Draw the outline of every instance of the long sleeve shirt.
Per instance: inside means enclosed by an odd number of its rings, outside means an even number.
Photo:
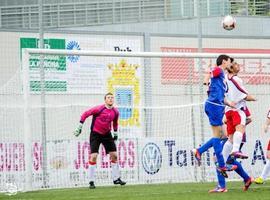
[[[83,123],[84,123],[87,118],[91,116],[93,116],[91,127],[91,131],[104,135],[110,132],[113,125],[113,130],[116,131],[118,130],[118,123],[119,111],[115,108],[106,108],[105,105],[98,105],[100,106],[96,106],[84,112],[81,116],[80,122]]]

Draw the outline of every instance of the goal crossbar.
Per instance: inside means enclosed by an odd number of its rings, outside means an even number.
[[[181,52],[123,52],[105,51],[101,51],[79,50],[66,50],[46,49],[38,49],[31,48],[25,49],[25,51],[30,54],[35,54],[56,55],[68,55],[89,56],[102,56],[123,57],[147,57],[152,58],[169,57],[178,58],[176,57],[183,58],[215,58],[219,55],[222,54],[226,54],[234,58],[256,59],[270,59],[270,54],[262,54],[240,53],[231,53],[227,52],[219,53],[201,53],[195,52],[191,53]]]

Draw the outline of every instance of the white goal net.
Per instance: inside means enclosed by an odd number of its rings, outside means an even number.
[[[203,103],[206,98],[206,89],[202,84],[204,73],[210,63],[215,63],[218,54],[202,53],[107,52],[50,50],[27,49],[22,52],[22,66],[13,77],[5,83],[0,90],[0,138],[0,186],[11,183],[23,190],[32,190],[44,188],[82,187],[88,185],[89,179],[88,173],[90,152],[89,141],[89,134],[91,119],[87,120],[79,137],[75,137],[73,133],[79,122],[81,113],[90,107],[103,103],[104,93],[111,92],[115,95],[115,102],[120,111],[119,128],[119,139],[117,143],[119,164],[122,178],[130,184],[209,181],[215,180],[215,166],[211,159],[212,155],[211,151],[204,154],[203,165],[198,167],[190,150],[198,146],[211,137],[211,131],[206,117],[203,110]],[[248,126],[247,133],[248,144],[242,149],[250,155],[250,159],[243,162],[248,172],[255,176],[259,174],[264,164],[265,156],[266,136],[261,134],[266,113],[269,108],[270,96],[270,56],[255,54],[229,54],[241,64],[243,71],[239,74],[243,79],[249,92],[257,97],[258,102],[248,104],[252,114],[253,122]],[[109,158],[101,146],[97,167],[97,185],[108,185],[112,183]],[[259,70],[247,73],[244,68],[253,61],[260,62]],[[231,175],[236,179],[237,175]]]

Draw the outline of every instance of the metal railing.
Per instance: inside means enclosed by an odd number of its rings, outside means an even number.
[[[108,24],[131,23],[151,21],[156,21],[171,20],[196,17],[196,4],[198,0],[102,0],[93,0],[77,2],[68,1],[64,3],[57,1],[51,1],[45,0],[43,6],[44,28],[63,27],[101,25]],[[269,0],[200,0],[201,17],[212,16],[219,16],[227,14],[242,15],[249,15],[270,16],[270,4]],[[38,28],[38,3],[34,4],[27,4],[28,1],[21,5],[7,5],[8,1],[4,4],[0,5],[0,28],[13,28],[36,29]]]
[[[268,0],[237,0],[233,1],[231,1],[231,13],[235,15],[241,15],[258,16],[270,16],[270,1]]]

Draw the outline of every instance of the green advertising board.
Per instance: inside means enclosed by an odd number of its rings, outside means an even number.
[[[44,57],[43,64],[45,71],[45,91],[52,92],[65,92],[67,89],[67,81],[63,79],[63,73],[66,73],[67,67],[66,56],[56,55],[49,55]],[[39,92],[41,88],[39,83],[41,82],[39,73],[40,69],[40,55],[32,55],[29,61],[30,77],[30,91],[35,92]],[[66,45],[65,39],[44,39],[44,48],[49,49],[65,49]],[[24,48],[39,48],[39,38],[20,38],[20,49],[21,53]]]

